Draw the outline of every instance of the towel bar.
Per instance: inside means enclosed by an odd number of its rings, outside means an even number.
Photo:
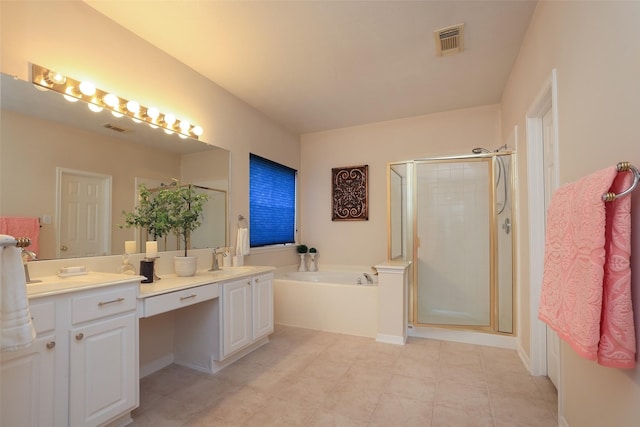
[[[23,247],[21,248],[28,247],[31,243],[31,239],[27,237],[21,237],[15,238],[11,236],[6,235],[2,235],[2,237],[0,240],[0,246],[3,247],[12,246]]]
[[[616,170],[619,172],[630,171],[633,173],[634,177],[633,181],[630,187],[622,192],[617,194],[612,192],[608,192],[602,195],[602,200],[606,202],[610,202],[615,200],[628,194],[634,190],[637,186],[640,181],[640,173],[636,167],[632,165],[628,162],[619,162],[616,166]]]

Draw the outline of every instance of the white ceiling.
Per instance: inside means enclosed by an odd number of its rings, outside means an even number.
[[[89,5],[213,81],[284,126],[298,133],[313,132],[475,106],[499,103],[503,89],[518,52],[536,3],[528,0],[494,1],[214,1],[119,1],[85,0]],[[465,23],[465,51],[454,56],[435,57],[433,31],[459,23]]]

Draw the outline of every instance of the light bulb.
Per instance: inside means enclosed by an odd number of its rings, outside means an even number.
[[[200,136],[203,134],[203,128],[199,126],[195,126],[192,131],[195,135]]]
[[[138,123],[142,123],[142,120],[141,120],[137,118],[133,117],[131,118],[133,122]]]
[[[157,129],[158,127],[158,126],[152,123],[150,123],[149,126],[153,129]]]
[[[114,117],[119,118],[123,117],[123,114],[116,111],[113,111],[111,112]]]
[[[178,133],[178,136],[182,139],[186,139],[189,137],[181,133]]]
[[[96,90],[95,86],[92,83],[88,82],[82,82],[79,87],[80,91],[85,95],[88,96],[92,96],[95,94]]]
[[[103,109],[104,108],[100,106],[92,103],[88,103],[88,108],[92,111],[97,113],[102,111]]]
[[[172,130],[168,129],[163,129],[165,133],[170,135],[174,133]]]
[[[155,107],[151,107],[147,109],[147,111],[146,115],[154,121],[158,118],[160,114],[159,110]]]
[[[60,85],[65,83],[67,79],[66,76],[51,70],[50,70],[45,73],[44,79],[49,85],[58,84]]]
[[[120,103],[120,99],[115,95],[111,93],[109,93],[103,97],[103,100],[105,104],[112,108],[118,107]]]
[[[66,90],[64,95],[63,96],[66,100],[73,103],[73,102],[77,102],[78,100],[79,99],[74,96],[73,95],[73,89],[72,87],[68,87]]]
[[[184,120],[180,122],[179,126],[182,132],[186,133],[187,132],[188,132],[191,126],[191,124],[187,121]]]
[[[131,100],[127,102],[127,110],[128,110],[132,113],[136,114],[139,112],[140,108],[140,107],[139,103],[133,100]]]
[[[171,126],[175,123],[176,119],[174,115],[172,114],[165,114],[164,119],[165,124],[169,126]]]

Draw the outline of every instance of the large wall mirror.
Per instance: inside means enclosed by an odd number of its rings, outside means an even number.
[[[143,123],[136,123],[126,117],[117,118],[107,111],[96,113],[89,110],[83,101],[69,103],[58,93],[40,90],[30,83],[2,74],[0,84],[0,217],[22,217],[39,218],[38,259],[45,259],[120,254],[124,252],[125,241],[138,240],[138,252],[144,252],[143,235],[138,230],[119,227],[124,223],[123,211],[134,210],[139,184],[143,183],[149,188],[178,179],[181,183],[199,185],[210,195],[202,226],[192,235],[192,248],[228,247],[228,200],[230,155],[228,151],[197,140],[183,139]],[[89,214],[67,209],[74,185],[79,185],[75,179],[96,187],[97,201],[91,201],[95,207]],[[93,241],[89,248],[76,248],[74,231],[69,232],[69,225],[83,223],[83,230],[90,230],[88,239]],[[161,250],[175,250],[174,244],[160,242]]]

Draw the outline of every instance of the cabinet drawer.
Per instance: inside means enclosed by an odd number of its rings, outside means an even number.
[[[55,304],[52,300],[51,302],[32,304],[29,307],[30,312],[36,333],[38,334],[54,330],[55,328]]]
[[[263,274],[253,277],[252,279],[254,283],[269,281],[273,279],[273,273],[265,273],[267,274]]]
[[[133,310],[136,308],[136,289],[132,287],[130,288],[124,288],[93,292],[80,296],[72,298],[72,323],[75,324],[117,314]]]
[[[210,284],[208,285],[200,286],[146,298],[144,301],[144,317],[147,317],[184,307],[219,297],[219,284]]]

